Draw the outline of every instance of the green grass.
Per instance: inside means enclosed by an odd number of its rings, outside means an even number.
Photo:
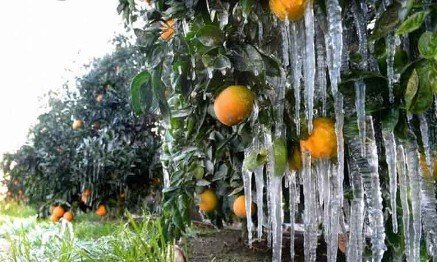
[[[32,207],[25,205],[23,205],[13,201],[3,201],[1,202],[0,203],[0,216],[2,216],[19,217],[24,218],[36,215],[37,213],[36,209]]]
[[[0,252],[0,261],[59,261],[63,262],[78,261],[118,261],[173,261],[173,244],[165,242],[160,219],[147,216],[138,223],[131,216],[128,221],[99,219],[95,214],[78,215],[72,223],[66,221],[55,224],[47,220],[38,220],[31,209],[17,205],[15,211],[12,207],[2,208],[0,215],[0,221],[6,221],[0,227],[0,238],[6,239],[10,246],[8,252]],[[16,210],[27,211],[22,213]],[[19,215],[24,213],[24,217]]]

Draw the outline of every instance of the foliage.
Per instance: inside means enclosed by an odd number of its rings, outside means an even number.
[[[62,261],[172,261],[173,251],[173,244],[163,242],[163,235],[160,221],[146,215],[142,222],[136,222],[131,216],[128,222],[117,221],[97,222],[88,222],[88,215],[84,218],[80,216],[73,224],[64,221],[56,224],[46,221],[36,221],[34,217],[24,220],[18,224],[10,224],[0,225],[0,234],[7,239],[10,245],[10,252],[6,253],[0,252],[0,260],[5,261],[35,261],[39,260]]]
[[[137,48],[131,46],[125,38],[119,37],[115,42],[116,48],[115,52],[100,59],[96,59],[87,67],[89,71],[86,75],[77,78],[75,86],[71,87],[67,83],[61,91],[47,93],[48,106],[46,112],[38,117],[38,123],[30,130],[28,143],[14,154],[5,154],[3,161],[3,170],[7,174],[8,186],[13,197],[20,197],[20,192],[32,203],[42,203],[67,202],[75,208],[78,206],[85,211],[103,202],[123,212],[125,204],[132,209],[144,207],[146,196],[157,191],[160,183],[152,183],[153,179],[161,181],[161,170],[157,152],[160,145],[160,140],[155,123],[155,117],[152,112],[139,117],[132,114],[129,89],[130,79],[140,71],[143,62]],[[80,203],[80,194],[86,189],[92,190],[91,197],[84,203]],[[82,128],[72,129],[72,122],[77,119],[83,122]]]
[[[214,214],[214,222],[219,222],[229,210],[229,196],[242,191],[240,172],[243,157],[242,152],[259,133],[269,134],[278,122],[284,122],[287,130],[286,144],[289,148],[303,137],[297,135],[296,126],[293,120],[295,102],[291,90],[287,91],[285,104],[286,112],[283,117],[271,113],[275,107],[274,92],[281,76],[292,71],[289,66],[280,64],[282,37],[280,23],[269,13],[267,1],[154,1],[137,5],[121,0],[119,8],[128,26],[133,27],[137,37],[137,44],[146,58],[146,69],[132,81],[132,98],[137,104],[137,112],[150,107],[159,109],[165,130],[162,160],[165,172],[169,174],[168,188],[164,189],[164,218],[169,236],[179,236],[189,222],[189,210],[193,202],[194,192],[199,192],[205,187],[215,188],[222,201],[221,209]],[[360,53],[356,25],[351,14],[355,1],[341,1],[343,18],[346,54],[350,55],[350,64],[343,65],[340,89],[345,98],[345,134],[347,143],[349,138],[357,136],[354,86],[357,81],[364,81],[367,87],[366,112],[378,121],[387,121],[398,138],[405,138],[405,128],[409,126],[407,115],[425,113],[431,106],[436,89],[435,30],[435,6],[424,6],[408,0],[404,6],[395,0],[384,12],[382,0],[377,0],[367,5],[369,21],[376,20],[375,25],[365,27],[372,48],[368,50],[373,62],[368,69],[362,69],[363,57]],[[232,128],[223,126],[215,120],[211,105],[218,92],[230,84],[248,85],[256,95],[259,111],[251,120]],[[387,51],[386,44],[388,37],[394,37],[395,33],[399,34],[410,43],[409,48],[396,48],[394,71],[401,78],[394,86],[395,101],[390,104],[387,77]],[[175,33],[172,39],[160,39],[160,25],[169,18],[176,19]],[[321,22],[321,31],[326,32],[326,4],[324,0],[315,0],[315,18]],[[328,116],[333,117],[333,97],[328,97]],[[387,179],[382,177],[383,190],[387,191]],[[418,133],[417,121],[413,121],[412,131]],[[321,101],[317,100],[315,107],[320,107]]]

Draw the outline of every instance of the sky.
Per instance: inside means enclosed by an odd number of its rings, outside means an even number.
[[[25,143],[29,128],[36,123],[36,119],[44,105],[40,98],[50,90],[60,88],[65,81],[75,75],[80,74],[80,67],[94,57],[100,57],[113,50],[110,41],[116,33],[124,32],[121,16],[115,11],[119,0],[14,0],[3,1],[0,15],[0,154],[16,150]]]

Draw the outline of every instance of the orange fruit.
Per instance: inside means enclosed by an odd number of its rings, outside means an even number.
[[[83,121],[79,119],[77,119],[73,121],[72,128],[75,130],[80,129],[83,125]]]
[[[174,27],[175,22],[173,18],[166,20],[167,21],[161,23],[161,39],[165,41],[166,41],[172,38],[175,32]]]
[[[307,1],[305,0],[270,0],[269,3],[270,9],[279,19],[283,21],[287,19],[291,21],[296,21],[300,20],[304,16],[304,12],[306,7]]]
[[[313,131],[311,135],[305,140],[300,140],[300,151],[310,151],[312,158],[331,158],[336,156],[337,152],[337,141],[334,124],[335,124],[333,120],[328,118],[318,118],[313,120]]]
[[[249,117],[252,112],[253,108],[254,100],[254,95],[246,86],[238,85],[232,85],[223,90],[216,98],[214,104],[214,109],[216,116],[220,122],[228,126],[239,124]]]
[[[295,146],[293,149],[292,153],[288,161],[289,169],[292,170],[296,171],[300,170],[302,166],[301,153],[298,146]]]
[[[200,200],[199,207],[201,211],[206,212],[211,212],[215,210],[218,204],[218,200],[217,196],[214,191],[210,189],[207,189],[201,193],[200,196]]]
[[[52,214],[49,219],[54,223],[58,222],[60,218],[61,217],[58,217],[53,214]]]
[[[65,212],[63,216],[63,218],[71,222],[73,219],[74,218],[72,213],[68,211],[69,212]]]
[[[238,197],[237,197],[234,202],[233,205],[233,211],[236,216],[242,218],[246,218],[246,210],[245,197],[246,196],[242,195]],[[255,210],[256,208],[254,203],[252,201],[251,208],[251,214],[252,216],[255,214]]]
[[[99,104],[100,103],[103,101],[103,94],[100,94],[96,96],[96,100]]]
[[[97,215],[102,217],[106,215],[107,213],[107,211],[105,205],[101,204],[102,205],[99,205],[96,211],[96,213]]]
[[[65,212],[64,208],[61,206],[58,206],[54,207],[54,208],[52,212],[52,215],[57,217],[59,218],[63,216]]]

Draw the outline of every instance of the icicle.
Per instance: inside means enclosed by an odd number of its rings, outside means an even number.
[[[296,202],[296,198],[298,198],[297,192],[296,189],[296,171],[289,171],[289,199],[290,221],[290,255],[291,261],[294,261],[295,253],[294,248],[295,250],[294,244],[295,228],[295,224]]]
[[[265,147],[267,150],[269,156],[271,156],[273,152],[273,144],[271,130],[267,129],[269,128],[264,127],[264,141]],[[271,179],[271,178],[274,174],[274,166],[272,157],[268,157],[267,160],[266,171],[266,175],[267,189],[270,189]],[[267,224],[267,228],[270,229],[272,228],[272,212],[271,208],[272,206],[271,195],[268,191],[267,194],[267,209],[268,213],[267,220],[268,218]],[[267,239],[268,246],[271,246],[272,232],[271,230],[267,230],[268,234]]]
[[[309,0],[306,7],[305,12],[304,18],[305,24],[305,56],[304,71],[305,103],[305,112],[308,124],[308,133],[310,134],[312,131],[313,120],[314,94],[315,70],[315,62],[314,31],[314,22],[313,1]]]
[[[398,232],[397,213],[396,199],[397,195],[397,183],[396,160],[396,144],[394,135],[392,130],[385,130],[385,128],[382,132],[383,136],[383,140],[385,149],[385,157],[388,168],[389,180],[390,195],[392,215],[392,220],[393,232],[396,233]]]
[[[316,204],[317,206],[316,199],[315,185],[314,179],[311,168],[311,157],[310,153],[305,151],[306,152],[302,152],[302,157],[303,167],[302,171],[303,181],[303,188],[305,197],[304,201],[305,205],[304,212],[304,249],[305,261],[316,261],[317,234],[317,227]]]
[[[222,31],[227,24],[228,24],[229,18],[229,3],[223,3],[224,8],[221,10],[223,11],[218,14],[219,26]]]
[[[261,44],[263,40],[263,32],[264,32],[263,28],[263,24],[261,20],[258,20],[258,40],[259,44]]]
[[[252,172],[248,170],[243,167],[242,169],[242,173],[244,189],[245,200],[246,212],[246,220],[248,236],[248,241],[250,247],[252,243],[252,236],[253,226],[251,210],[252,200]],[[251,150],[252,149],[246,149],[245,152],[245,158],[250,154]]]
[[[285,21],[281,23],[281,27],[282,45],[282,64],[284,67],[284,68],[288,67],[290,59],[289,58],[289,29],[288,31],[289,25],[289,21],[286,19]]]
[[[406,261],[411,261],[411,255],[413,252],[411,248],[412,247],[411,243],[410,222],[410,216],[408,200],[408,189],[409,185],[407,175],[405,154],[403,146],[399,145],[397,149],[397,162],[396,160],[397,166],[397,171],[399,176],[399,180],[400,196],[403,213],[402,212],[402,217],[404,229],[405,247],[406,257]]]
[[[369,223],[371,229],[372,259],[380,262],[386,249],[385,242],[385,234],[384,221],[381,190],[379,182],[378,165],[378,159],[377,150],[373,125],[372,117],[368,116],[367,119],[367,149],[366,153],[368,162],[368,173],[362,173],[363,182],[365,191],[368,210]]]
[[[257,213],[258,224],[257,227],[257,238],[262,238],[263,232],[264,215],[263,206],[263,200],[264,180],[263,174],[264,170],[264,166],[260,166],[254,170],[255,179],[256,187],[256,193]]]
[[[394,84],[394,67],[395,47],[395,37],[393,33],[389,33],[386,38],[387,54],[386,63],[387,61],[387,76],[388,80],[389,96],[389,102],[392,103],[394,102],[393,86]]]
[[[271,196],[271,212],[272,229],[271,227],[272,233],[272,261],[276,261],[281,262],[282,238],[282,224],[283,220],[282,209],[282,176],[278,176],[270,172],[271,178],[269,188],[269,193]]]
[[[325,51],[324,42],[324,38],[322,30],[318,27],[317,35],[316,39],[316,43],[317,65],[317,86],[319,90],[322,103],[322,116],[326,116],[326,110],[327,94],[326,87],[327,89],[326,70]]]
[[[340,173],[332,172],[329,178],[330,192],[329,215],[329,231],[327,243],[328,247],[327,248],[327,253],[328,261],[337,261],[338,242],[339,234],[339,228],[340,206],[342,197],[340,197],[340,187],[342,187],[342,184],[340,184],[340,178],[339,180]]]
[[[361,143],[360,147],[362,156],[366,156],[365,155],[366,144],[365,146],[366,138],[366,119],[365,104],[365,100],[366,86],[363,80],[359,80],[355,82],[355,92],[356,96],[355,100],[355,104],[357,115],[357,121],[359,133],[359,135]]]
[[[425,155],[426,163],[427,166],[431,174],[433,173],[433,169],[431,152],[429,140],[429,129],[426,117],[424,114],[420,114],[422,115],[419,115],[420,125],[420,129],[423,147]]]
[[[339,91],[335,98],[335,116],[336,120],[335,125],[335,129],[337,140],[337,149],[338,173],[337,177],[339,181],[339,189],[340,203],[344,202],[343,201],[343,191],[344,169],[344,137],[343,132],[344,120],[343,97]]]
[[[331,83],[331,91],[334,97],[338,90],[338,84],[340,80],[340,72],[341,66],[343,45],[342,34],[342,25],[341,8],[339,4],[338,0],[327,0],[328,25],[327,44],[326,46],[327,50],[327,61]]]
[[[294,122],[296,126],[296,132],[299,137],[300,133],[300,113],[301,95],[300,93],[302,72],[302,59],[300,49],[303,45],[303,40],[298,31],[296,22],[291,23],[291,32],[292,38],[291,36],[292,41],[291,46],[291,53],[293,73],[293,85],[295,102],[294,115]]]
[[[410,193],[410,197],[412,217],[412,239],[410,239],[410,243],[412,251],[412,253],[410,253],[411,261],[420,261],[420,250],[421,228],[421,198],[420,191],[421,187],[419,171],[419,154],[415,142],[410,142],[405,146],[406,155],[407,171],[409,179]]]
[[[365,14],[358,5],[356,1],[351,1],[352,5],[352,12],[354,19],[355,25],[357,32],[359,43],[359,50],[361,55],[361,59],[360,68],[365,70],[367,69],[368,61],[368,52],[367,29],[367,21],[366,17],[367,11]],[[363,8],[368,9],[365,5],[365,3],[363,3]]]
[[[362,156],[360,148],[361,142],[360,138],[354,137],[349,143],[349,149],[351,153],[351,157],[349,160],[349,165],[350,175],[353,197],[351,204],[351,209],[349,223],[349,239],[347,251],[347,261],[363,261],[362,255],[364,248],[363,234],[364,214],[364,191],[361,171],[361,162],[367,164],[366,158]]]

